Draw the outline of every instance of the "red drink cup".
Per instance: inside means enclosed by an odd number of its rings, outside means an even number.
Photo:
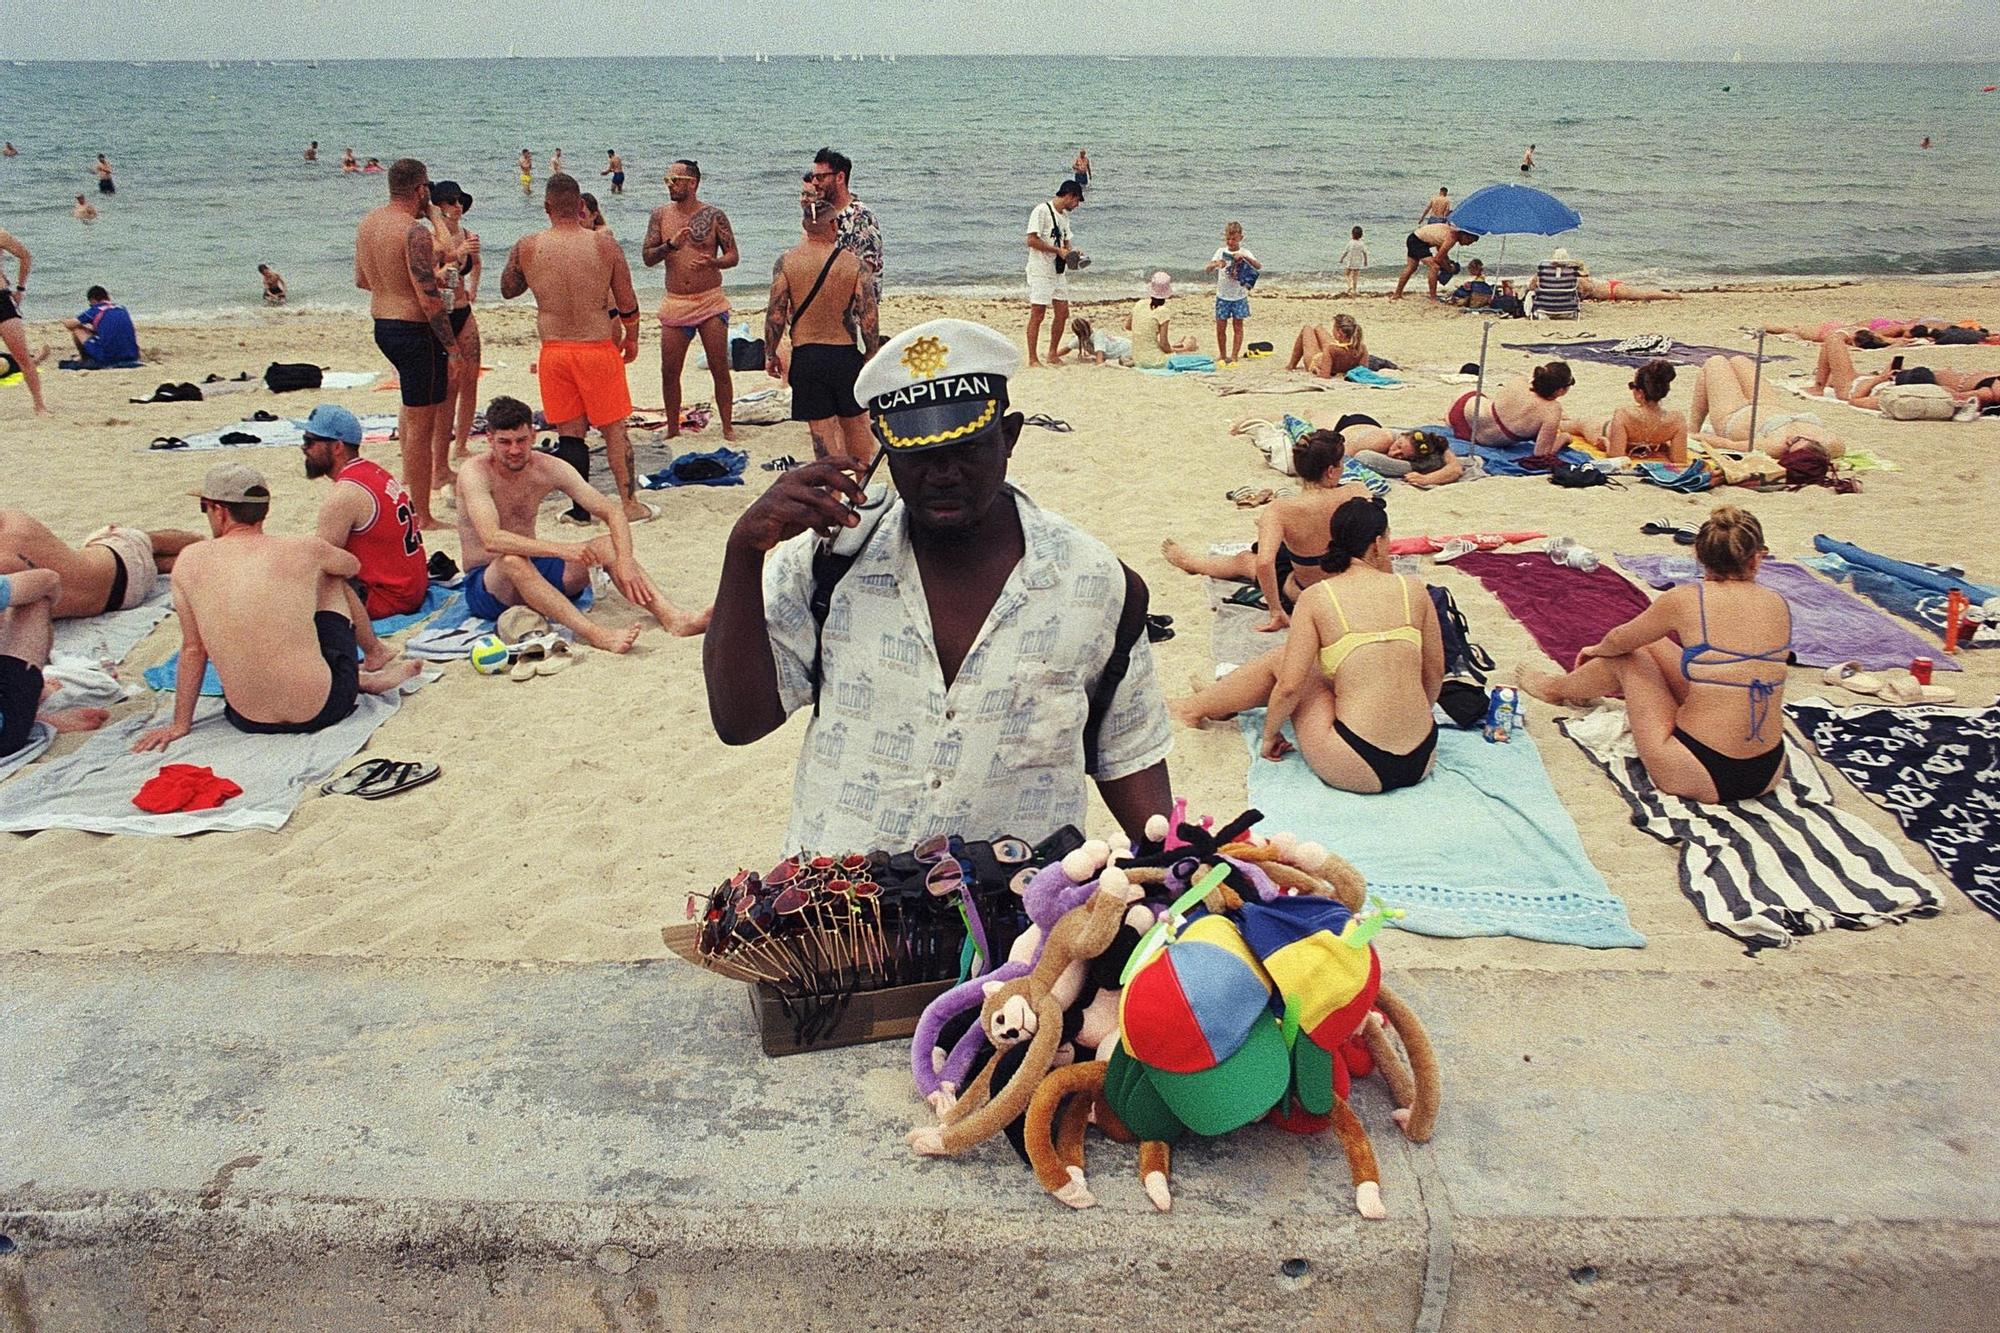
[[[1910,670],[1917,683],[1921,685],[1931,685],[1934,666],[1933,660],[1927,657],[1917,657],[1912,659]]]

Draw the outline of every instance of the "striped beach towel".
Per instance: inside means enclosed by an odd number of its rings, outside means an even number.
[[[1584,717],[1559,720],[1559,728],[1607,773],[1631,807],[1634,825],[1664,842],[1680,845],[1679,884],[1710,926],[1742,942],[1750,953],[1833,927],[1860,929],[1937,914],[1939,891],[1896,847],[1864,822],[1834,808],[1830,790],[1806,750],[1788,737],[1787,777],[1771,795],[1729,804],[1704,804],[1662,794],[1651,783],[1633,747],[1622,705],[1610,704]]]

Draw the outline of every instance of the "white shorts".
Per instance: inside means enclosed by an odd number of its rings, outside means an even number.
[[[1028,299],[1030,305],[1048,306],[1055,301],[1067,302],[1069,298],[1068,273],[1057,274],[1046,271],[1036,271],[1030,270],[1027,274]]]

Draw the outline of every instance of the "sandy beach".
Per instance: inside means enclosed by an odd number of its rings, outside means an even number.
[[[519,962],[636,960],[663,956],[658,927],[681,918],[686,900],[742,865],[768,865],[780,848],[802,720],[742,750],[723,747],[709,730],[698,645],[649,630],[627,659],[589,652],[574,671],[520,686],[454,665],[377,733],[365,754],[438,760],[441,781],[381,803],[309,797],[281,832],[172,839],[57,832],[0,838],[0,951],[79,954],[148,951]],[[1210,668],[1204,588],[1160,558],[1159,540],[1248,540],[1254,519],[1223,498],[1233,486],[1283,484],[1229,424],[1304,408],[1367,411],[1394,425],[1438,421],[1457,390],[1431,374],[1477,357],[1481,320],[1425,302],[1289,297],[1258,291],[1248,333],[1280,351],[1214,377],[1161,378],[1089,365],[1028,371],[1013,384],[1015,406],[1071,422],[1073,433],[1024,432],[1011,475],[1028,492],[1098,535],[1151,583],[1154,609],[1174,615],[1180,634],[1154,651],[1171,693]],[[249,392],[194,404],[132,405],[159,382],[260,372],[271,360],[314,361],[338,370],[384,370],[363,317],[278,313],[243,324],[158,327],[137,310],[146,368],[86,374],[44,371],[51,418],[32,417],[24,389],[0,389],[0,493],[74,542],[107,520],[150,527],[199,527],[189,489],[218,454],[147,452],[149,439],[220,427],[261,408],[301,418],[322,394]],[[1990,956],[1993,924],[1944,882],[1942,917],[1870,933],[1835,932],[1750,963],[1731,940],[1707,930],[1675,884],[1673,851],[1634,831],[1619,795],[1533,705],[1530,732],[1594,859],[1651,946],[1599,954],[1508,939],[1438,940],[1395,932],[1382,945],[1395,966],[1665,970],[1804,966],[1883,975],[1961,973]],[[1797,557],[1820,531],[1907,559],[1963,563],[1976,579],[2000,575],[1991,547],[1991,461],[2000,425],[1895,423],[1830,405],[1823,413],[1843,436],[1901,468],[1864,474],[1861,493],[1726,494],[1761,517],[1775,555]],[[1746,325],[1936,312],[2000,327],[2000,283],[1877,282],[1717,291],[1665,306],[1588,304],[1579,324],[1496,323],[1489,366],[1502,378],[1531,364],[1500,342],[1661,331],[1681,341],[1751,348]],[[1574,535],[1600,552],[1666,550],[1637,528],[1653,517],[1699,518],[1717,499],[1636,486],[1570,493],[1536,480],[1497,480],[1390,495],[1396,534],[1520,528]],[[811,453],[803,425],[744,428],[747,486],[664,491],[665,519],[636,530],[638,556],[677,602],[701,605],[712,593],[728,525],[770,478],[757,464]],[[1277,386],[1294,330],[1342,308],[1358,316],[1371,350],[1411,369],[1400,391],[1218,397],[1213,385]],[[1246,754],[1233,726],[1176,734],[1173,783],[1199,809],[1227,819],[1245,805]],[[534,402],[532,311],[482,306],[486,364],[481,400],[506,392]],[[1472,580],[1441,566],[1427,577],[1450,587],[1501,668],[1543,660],[1526,633]],[[296,451],[269,449],[238,455],[271,476],[274,532],[308,531],[324,485],[306,481]],[[1018,335],[1023,305],[893,296],[883,306],[885,332],[943,314],[982,320]],[[1626,399],[1627,370],[1578,362],[1570,414],[1602,414]],[[2000,685],[2000,654],[1970,654],[1951,681],[1962,703],[1986,705]],[[1211,340],[1207,294],[1184,291],[1175,304],[1175,333]],[[174,652],[179,635],[169,619],[126,660],[129,679]],[[1995,348],[1911,348],[1912,363],[1992,367]],[[652,326],[631,377],[637,403],[657,403],[657,329]],[[1773,374],[1812,370],[1813,346],[1772,339]],[[395,412],[395,394],[371,389],[322,395],[358,412]],[[1893,822],[1834,776],[1840,806],[1889,831]],[[1825,692],[1813,670],[1792,674],[1791,699]],[[689,402],[711,397],[707,374],[690,368],[683,383]],[[602,615],[622,625],[640,614],[611,594]],[[32,321],[32,341],[65,341],[53,322]],[[171,704],[163,694],[127,703],[116,715]],[[686,438],[688,449],[721,444],[713,426]],[[371,445],[367,453],[394,468],[395,446]],[[1093,797],[1093,833],[1113,829]],[[1123,306],[1087,311],[1115,327]],[[1686,371],[1667,406],[1686,408]],[[768,381],[739,374],[739,392]]]

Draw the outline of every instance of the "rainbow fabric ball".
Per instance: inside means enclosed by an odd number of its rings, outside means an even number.
[[[474,641],[469,652],[469,659],[476,672],[487,675],[500,673],[507,668],[510,656],[510,648],[498,635],[486,635]]]

